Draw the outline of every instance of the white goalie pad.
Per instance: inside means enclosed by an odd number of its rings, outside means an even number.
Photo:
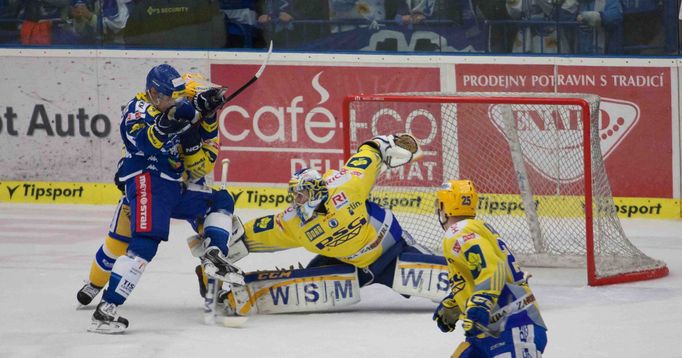
[[[245,275],[246,286],[240,287],[232,287],[237,315],[291,313],[300,312],[331,311],[338,307],[353,304],[360,301],[360,288],[357,276],[356,268],[350,265],[336,265],[324,267],[286,270],[252,272]]]
[[[396,263],[393,285],[392,289],[397,292],[405,295],[423,297],[438,302],[444,298],[450,291],[448,276],[448,268],[444,257],[440,256],[415,253],[403,253],[399,257]]]

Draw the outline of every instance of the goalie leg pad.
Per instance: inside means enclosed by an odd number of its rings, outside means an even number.
[[[394,291],[405,295],[423,297],[439,302],[448,294],[450,290],[448,278],[448,268],[444,257],[433,255],[427,255],[419,253],[406,252],[401,254],[397,260],[394,274],[392,287]]]
[[[248,314],[255,308],[258,314],[268,314],[300,312],[331,311],[338,307],[353,304],[360,301],[359,286],[356,269],[353,265],[335,265],[315,268],[254,272],[246,274],[245,279],[247,283],[245,287],[233,287],[234,296],[237,314],[242,315]]]

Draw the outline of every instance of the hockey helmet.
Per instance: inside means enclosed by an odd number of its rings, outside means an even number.
[[[328,197],[328,192],[326,183],[318,171],[308,168],[304,168],[295,172],[291,178],[288,185],[288,191],[293,200],[292,205],[295,209],[300,219],[304,222],[308,221],[313,215],[318,206],[325,202]]]
[[[478,195],[472,181],[468,180],[449,180],[441,186],[440,190],[436,191],[436,197],[435,201],[436,211],[439,217],[439,221],[443,224],[447,221],[447,217],[458,216],[475,216],[478,203]]]
[[[180,75],[176,69],[167,64],[162,64],[154,67],[148,73],[146,80],[146,89],[148,92],[151,88],[155,88],[158,92],[166,96],[172,97],[175,92],[180,92],[185,90],[185,80]]]

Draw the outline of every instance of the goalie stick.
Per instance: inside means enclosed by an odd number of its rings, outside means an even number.
[[[213,277],[209,276],[207,278],[206,292],[204,302],[204,322],[211,325],[219,323],[227,327],[238,327],[244,324],[249,317],[235,316],[229,316],[219,315],[217,311],[217,307],[218,293],[221,288],[219,283],[220,281]],[[223,159],[221,163],[222,164],[221,173],[220,190],[226,190],[227,182],[227,176],[230,162],[229,159]],[[230,285],[226,281],[225,284]]]

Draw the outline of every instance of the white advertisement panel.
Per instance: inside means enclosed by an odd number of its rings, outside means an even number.
[[[121,109],[136,93],[144,91],[146,76],[150,68],[164,62],[170,63],[181,72],[208,72],[207,60],[187,59],[170,57],[167,51],[151,58],[115,57],[101,57],[86,51],[81,55],[62,56],[59,52],[41,51],[34,56],[0,56],[0,77],[2,81],[2,99],[0,109],[0,180],[41,181],[111,182],[118,161],[121,156],[121,142],[119,132]]]

